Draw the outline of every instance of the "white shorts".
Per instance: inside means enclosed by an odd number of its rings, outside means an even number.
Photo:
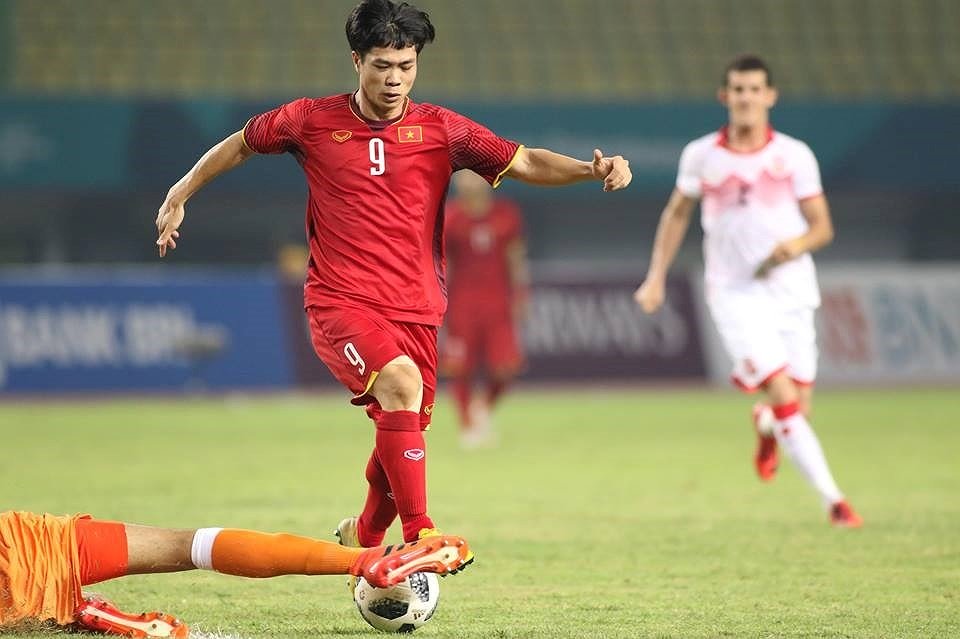
[[[775,374],[784,370],[797,384],[812,385],[816,379],[818,353],[813,308],[796,308],[786,309],[766,295],[738,294],[725,293],[708,301],[709,310],[728,355],[734,364],[731,377],[734,384],[748,392],[754,392]]]

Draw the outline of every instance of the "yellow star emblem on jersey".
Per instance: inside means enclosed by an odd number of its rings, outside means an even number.
[[[400,126],[398,129],[398,143],[423,143],[423,134],[421,126]]]

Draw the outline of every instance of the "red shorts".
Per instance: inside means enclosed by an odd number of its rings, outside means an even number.
[[[522,369],[524,360],[519,344],[514,319],[507,314],[486,317],[464,313],[458,313],[454,311],[448,317],[445,333],[443,352],[443,364],[445,371],[453,375],[470,374],[483,365],[488,374],[499,375],[514,375]]]
[[[377,401],[369,392],[383,366],[401,355],[409,356],[419,369],[423,382],[423,397],[420,416],[422,429],[430,424],[435,399],[437,360],[437,328],[433,326],[389,320],[372,310],[359,307],[340,306],[332,307],[311,306],[307,310],[312,344],[316,353],[336,378],[355,395],[351,401],[356,405],[367,405],[367,413],[374,420],[382,410]]]

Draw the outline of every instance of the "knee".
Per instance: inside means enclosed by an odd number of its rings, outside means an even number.
[[[417,366],[408,358],[402,357],[386,365],[380,372],[372,390],[374,395],[385,410],[412,409],[419,410],[419,402],[422,395],[422,376]]]
[[[776,406],[800,402],[801,399],[795,383],[783,372],[776,375],[767,382],[766,389],[770,402]]]

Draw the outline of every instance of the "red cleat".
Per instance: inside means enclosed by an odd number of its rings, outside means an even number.
[[[158,612],[143,613],[139,615],[128,614],[117,609],[111,602],[97,595],[87,595],[75,611],[76,623],[81,628],[103,634],[137,638],[164,638],[185,639],[189,638],[189,627],[171,615]]]
[[[775,418],[771,408],[765,404],[757,403],[753,408],[752,414],[754,427],[757,437],[757,446],[754,458],[756,472],[762,481],[770,481],[775,477],[779,463],[779,458],[776,438],[772,433],[775,426]]]
[[[863,524],[863,520],[852,508],[845,499],[832,504],[830,511],[830,522],[833,526],[849,528],[860,528]]]

